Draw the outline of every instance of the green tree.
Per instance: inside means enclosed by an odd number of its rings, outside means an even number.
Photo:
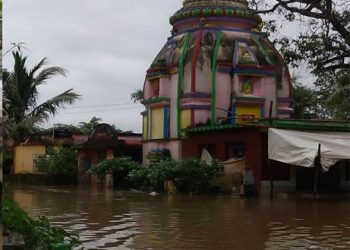
[[[319,99],[322,100],[322,106],[329,112],[329,116],[334,117],[340,119],[350,119],[350,70],[344,69],[332,74],[328,73],[324,74],[320,74],[315,83],[315,86],[318,93]]]
[[[286,37],[278,33],[277,24],[275,20],[268,21],[265,30],[274,33],[277,38],[275,42],[279,47],[287,62],[294,67],[300,67],[300,62],[306,62],[308,68],[315,76],[314,88],[315,100],[317,104],[317,117],[328,118],[335,118],[349,119],[349,109],[350,105],[349,90],[350,62],[350,0],[273,0],[269,1],[257,0],[250,1],[251,7],[255,9],[257,13],[268,14],[278,14],[278,20],[299,22],[304,28],[300,29],[299,34],[293,37],[289,33]],[[283,29],[283,21],[278,24]],[[300,95],[301,87],[296,90]],[[300,107],[304,104],[300,102]],[[300,97],[298,100],[303,101]]]
[[[95,126],[99,124],[102,120],[103,119],[94,116],[94,117],[91,118],[90,121],[86,122],[79,122],[78,128],[79,126],[80,130],[83,134],[90,135],[92,132]]]
[[[94,129],[102,120],[103,119],[94,116],[94,117],[91,118],[90,121],[86,122],[79,122],[78,129],[79,127],[80,132],[87,135],[91,135],[91,134]],[[131,133],[134,131],[130,130],[125,131],[121,129],[120,129],[114,124],[111,125],[111,126],[115,133]]]
[[[27,57],[18,51],[12,53],[14,58],[14,68],[12,72],[4,70],[3,75],[3,106],[4,128],[4,135],[17,143],[21,142],[27,139],[37,131],[38,125],[55,115],[65,104],[72,104],[80,96],[70,89],[42,103],[38,104],[38,98],[39,96],[38,87],[44,85],[52,77],[58,75],[66,76],[66,71],[60,67],[49,67],[43,68],[46,63],[46,58],[43,59],[29,71],[26,65]]]
[[[316,118],[317,116],[317,99],[316,92],[310,88],[303,85],[293,80],[292,97],[291,107],[294,109],[293,118],[298,119],[305,119]]]
[[[131,93],[130,97],[131,99],[134,103],[139,102],[141,102],[143,99],[143,94],[144,96],[143,90],[136,90],[135,92]]]
[[[305,60],[312,71],[316,73],[320,73],[326,71],[335,71],[341,69],[350,68],[350,2],[346,0],[273,0],[269,1],[257,0],[251,0],[251,6],[257,10],[257,13],[273,13],[277,12],[280,16],[284,16],[286,21],[300,21],[307,29],[300,29],[299,37],[293,38],[286,36],[278,39],[280,42],[282,52],[284,52],[286,59],[291,62],[301,60]]]
[[[67,148],[61,147],[59,148],[48,148],[46,154],[38,157],[36,160],[36,165],[40,171],[46,172],[50,175],[56,175],[77,176],[77,150],[73,148]]]
[[[119,128],[114,124],[111,125],[111,126],[114,130],[116,133],[133,133],[133,131],[131,130],[123,130]]]

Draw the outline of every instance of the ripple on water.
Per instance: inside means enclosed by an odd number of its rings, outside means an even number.
[[[53,224],[74,232],[80,235],[84,249],[212,249],[258,250],[263,249],[271,250],[342,249],[350,249],[350,222],[347,217],[348,209],[348,204],[340,201],[313,203],[312,208],[308,203],[276,199],[273,204],[263,199],[254,201],[242,199],[233,199],[223,196],[218,198],[214,196],[170,197],[160,195],[151,198],[146,195],[131,195],[126,192],[120,192],[116,195],[108,196],[103,192],[94,193],[90,190],[79,190],[71,189],[69,193],[63,195],[65,199],[62,203],[62,192],[45,192],[45,196],[41,191],[28,193],[17,193],[16,197],[29,199],[17,199],[18,203],[30,200],[31,207],[25,202],[22,207],[29,210],[31,215],[38,216],[46,215]],[[332,217],[328,216],[331,209]]]
[[[298,226],[292,229],[291,225],[279,226],[270,226],[270,235],[269,240],[265,244],[265,249],[269,250],[282,249],[319,249],[323,250],[344,249],[350,249],[350,236],[346,234],[346,225],[342,224],[338,225],[325,225],[318,229],[306,226]],[[278,225],[275,222],[274,225]]]

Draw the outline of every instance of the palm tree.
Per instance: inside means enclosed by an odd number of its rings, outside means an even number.
[[[102,120],[103,119],[94,116],[94,117],[91,118],[89,122],[79,122],[79,124],[78,126],[81,132],[86,135],[91,135],[92,132],[95,126],[97,126]]]
[[[47,120],[58,112],[60,108],[64,107],[64,104],[72,104],[80,96],[70,89],[38,105],[38,98],[39,96],[38,87],[46,83],[48,79],[56,75],[66,76],[66,71],[60,67],[49,67],[43,68],[46,63],[46,58],[43,59],[30,70],[27,69],[26,64],[27,57],[18,51],[12,53],[15,61],[12,73],[4,69],[3,76],[3,107],[4,129],[4,136],[13,140],[14,143],[20,143],[27,139],[37,131],[39,124]]]

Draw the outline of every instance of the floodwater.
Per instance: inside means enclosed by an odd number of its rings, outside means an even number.
[[[160,195],[153,197],[148,194],[128,191],[116,191],[94,190],[86,188],[16,186],[7,188],[8,193],[32,216],[47,216],[52,223],[79,234],[85,249],[218,249],[253,250],[266,249],[270,250],[291,249],[350,249],[350,212],[349,199],[330,197],[322,199],[277,197],[272,201],[267,197],[248,199],[231,196],[189,196],[185,195],[172,196]]]

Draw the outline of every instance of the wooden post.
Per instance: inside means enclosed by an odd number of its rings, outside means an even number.
[[[272,167],[271,161],[269,158],[267,162],[269,170],[270,187],[270,196],[271,200],[273,198],[274,190],[274,184],[273,180]]]
[[[315,168],[314,171],[314,183],[313,190],[314,196],[315,198],[318,194],[318,187],[319,173],[321,166],[321,144],[319,144],[318,147],[318,152],[316,157],[314,161]]]
[[[273,101],[270,101],[269,112],[269,124],[271,127],[272,123],[272,115],[273,105]]]

